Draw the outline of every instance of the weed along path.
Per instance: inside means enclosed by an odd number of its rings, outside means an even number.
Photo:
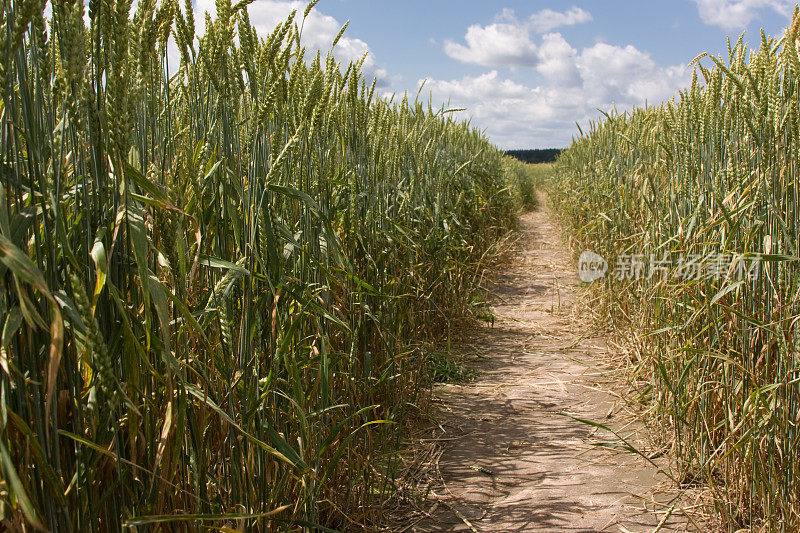
[[[621,389],[613,372],[609,372],[607,339],[593,332],[591,318],[580,315],[580,285],[570,256],[546,206],[521,218],[521,237],[513,254],[513,259],[496,278],[492,297],[496,323],[471,333],[462,345],[474,347],[486,356],[477,366],[481,376],[472,383],[443,385],[435,390],[436,416],[441,428],[434,429],[437,448],[433,461],[430,492],[418,521],[405,530],[421,532],[446,531],[510,532],[523,531],[691,531],[698,529],[662,489],[667,478],[646,460],[626,452],[594,445],[599,442],[618,444],[611,434],[565,415],[601,422],[628,437],[632,444],[639,442],[638,430],[615,389]]]

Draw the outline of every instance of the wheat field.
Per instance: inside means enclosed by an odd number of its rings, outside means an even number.
[[[143,0],[133,7],[130,0],[3,0],[0,4],[0,324],[0,521],[7,527],[76,531],[203,529],[324,530],[371,525],[393,492],[403,420],[428,385],[422,347],[440,336],[453,318],[468,315],[481,305],[476,292],[481,274],[531,191],[481,132],[420,100],[381,98],[359,62],[341,65],[333,54],[309,54],[301,44],[302,25],[316,1],[262,39],[248,20],[247,2],[216,1],[216,16],[194,21],[191,2]],[[176,42],[181,64],[168,65],[167,45]]]
[[[800,465],[797,451],[800,440],[800,382],[798,372],[800,349],[800,211],[798,156],[800,152],[800,55],[797,50],[800,22],[798,15],[782,38],[762,37],[760,45],[752,50],[741,40],[728,46],[728,57],[698,57],[692,86],[664,104],[609,115],[583,133],[560,158],[553,194],[580,245],[600,253],[611,261],[626,254],[640,254],[646,263],[667,258],[739,256],[747,259],[749,276],[737,276],[737,262],[725,263],[715,276],[659,276],[638,280],[608,278],[596,296],[620,333],[631,341],[630,368],[639,381],[640,401],[665,429],[664,439],[678,459],[679,479],[685,486],[707,485],[726,529],[750,528],[774,531],[796,531],[800,524]]]

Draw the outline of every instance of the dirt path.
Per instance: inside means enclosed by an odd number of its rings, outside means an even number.
[[[434,485],[428,509],[431,515],[408,530],[420,532],[449,531],[508,532],[535,531],[654,531],[697,531],[677,510],[661,525],[669,505],[669,495],[652,489],[667,478],[644,460],[630,454],[593,446],[598,442],[614,443],[613,436],[567,417],[564,413],[610,425],[637,442],[636,430],[614,393],[614,377],[603,364],[606,339],[593,333],[590,319],[577,314],[581,288],[570,257],[546,207],[522,217],[520,238],[513,261],[497,279],[492,303],[496,318],[494,327],[480,328],[468,342],[488,357],[478,367],[482,374],[477,381],[464,385],[447,385],[437,389],[438,419],[445,433],[439,432],[441,451],[437,463],[442,478]]]

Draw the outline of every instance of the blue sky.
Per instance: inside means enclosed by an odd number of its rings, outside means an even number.
[[[337,56],[346,62],[367,52],[366,72],[378,78],[383,95],[417,91],[422,80],[427,80],[423,94],[439,105],[449,100],[452,106],[468,108],[461,114],[503,148],[563,147],[570,143],[577,122],[583,125],[600,115],[597,109],[625,109],[646,102],[658,102],[677,93],[692,78],[687,64],[700,53],[725,54],[727,35],[735,41],[744,30],[746,41],[759,44],[761,27],[770,35],[780,35],[789,22],[795,3],[785,0],[600,0],[588,1],[522,0],[488,1],[466,0],[321,0],[306,23],[304,38],[308,47],[326,49],[342,24],[351,20],[345,37],[336,48]],[[264,34],[295,7],[301,11],[306,3],[293,0],[257,0],[248,7],[252,21]],[[213,10],[213,0],[196,0],[196,10]]]

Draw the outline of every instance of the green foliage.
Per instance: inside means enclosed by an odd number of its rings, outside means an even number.
[[[685,479],[701,479],[715,491],[719,510],[730,529],[766,522],[765,529],[791,531],[800,528],[800,459],[797,427],[800,398],[797,364],[800,353],[800,262],[800,207],[797,160],[800,155],[800,59],[797,44],[799,17],[780,42],[763,36],[760,48],[750,53],[741,40],[731,47],[727,60],[712,57],[713,69],[698,65],[692,86],[670,102],[620,115],[615,113],[595,125],[559,158],[553,197],[583,246],[604,255],[612,263],[621,253],[681,257],[742,253],[764,254],[761,275],[744,281],[730,275],[705,279],[662,277],[632,282],[608,281],[603,298],[618,322],[637,331],[634,363],[649,381],[662,419],[669,428]]]
[[[473,381],[479,376],[479,372],[469,366],[467,362],[462,359],[457,358],[452,354],[446,351],[434,350],[426,354],[426,364],[429,375],[429,379],[433,382],[442,383],[457,383]]]
[[[120,531],[125,525],[151,531],[163,523],[181,529],[229,527],[260,531],[371,524],[391,488],[396,459],[392,452],[406,408],[426,378],[425,361],[409,344],[436,337],[450,318],[468,312],[478,270],[515,217],[515,197],[502,176],[501,154],[478,132],[419,102],[381,100],[359,70],[363,61],[341,68],[332,55],[306,57],[293,16],[264,39],[257,35],[244,4],[221,0],[198,40],[190,2],[142,0],[131,15],[130,0],[90,0],[86,20],[82,0],[60,0],[52,5],[53,21],[43,21],[44,2],[26,0],[0,3],[0,279],[0,517],[8,525],[39,525],[54,531]],[[168,79],[165,47],[172,35],[182,58]]]
[[[531,164],[554,163],[563,150],[554,148],[552,149],[538,149],[516,150],[507,150],[504,154],[525,163]]]
[[[534,209],[537,205],[537,199],[536,194],[538,189],[542,187],[553,166],[548,164],[532,165],[524,163],[509,157],[503,157],[503,163],[504,173],[508,182],[509,186],[514,193],[517,201],[521,209],[528,210]]]

